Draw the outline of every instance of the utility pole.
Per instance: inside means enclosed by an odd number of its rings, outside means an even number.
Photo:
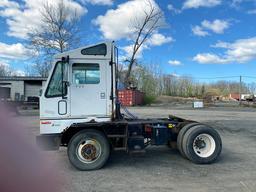
[[[242,92],[241,94],[242,90],[242,76],[240,76],[240,80],[239,89],[239,104],[241,107],[242,103]]]

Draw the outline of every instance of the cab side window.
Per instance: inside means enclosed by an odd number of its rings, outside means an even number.
[[[73,80],[73,84],[79,85],[88,84],[99,84],[100,82],[100,69],[99,64],[75,63],[77,64],[73,64],[72,71]]]
[[[105,56],[107,53],[107,45],[103,43],[104,44],[101,44],[94,46],[83,49],[81,52],[82,55],[92,55],[96,56],[97,55],[101,55]]]

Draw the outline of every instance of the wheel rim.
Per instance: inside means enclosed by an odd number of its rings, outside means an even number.
[[[78,159],[84,163],[92,163],[96,161],[100,156],[102,152],[101,146],[97,140],[91,139],[88,139],[81,141],[77,148],[77,153],[76,151]]]
[[[215,140],[214,139],[211,135],[207,134],[199,134],[194,140],[193,145],[193,149],[196,154],[200,157],[205,158],[209,157],[214,153],[216,146]]]

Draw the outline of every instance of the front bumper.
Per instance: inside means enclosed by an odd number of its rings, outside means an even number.
[[[51,151],[58,150],[60,145],[61,137],[60,139],[60,134],[44,134],[42,135],[36,136],[36,143],[39,148],[46,151]]]

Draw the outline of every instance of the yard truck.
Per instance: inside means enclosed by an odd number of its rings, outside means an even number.
[[[131,154],[145,152],[146,147],[152,145],[168,145],[177,148],[183,157],[197,164],[207,164],[212,163],[219,157],[222,147],[222,142],[219,133],[209,126],[204,124],[170,115],[165,117],[148,119],[139,118],[134,115],[118,101],[118,49],[113,42],[106,42],[80,48],[59,54],[54,57],[54,63],[46,84],[41,92],[40,101],[40,134],[35,138],[39,147],[45,150],[57,150],[61,147],[67,147],[67,153],[71,164],[78,169],[84,171],[99,169],[103,167],[109,158],[111,151],[123,151]]]

